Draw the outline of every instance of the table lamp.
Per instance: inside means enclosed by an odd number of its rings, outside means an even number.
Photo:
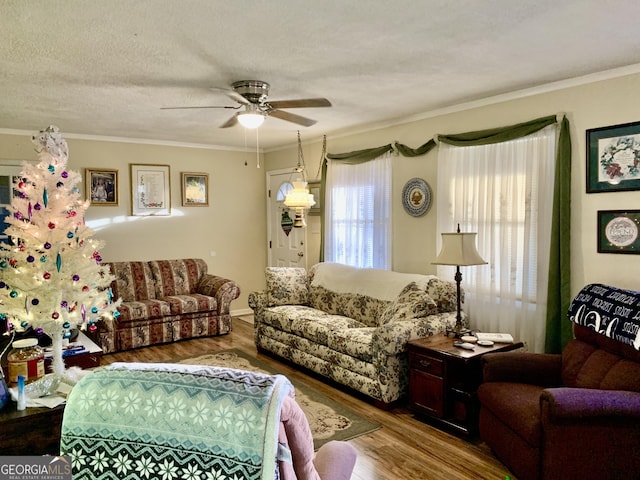
[[[461,285],[462,275],[460,269],[461,266],[466,266],[486,264],[488,263],[481,257],[476,248],[476,237],[477,233],[462,233],[458,224],[457,232],[451,233],[442,233],[442,247],[440,252],[436,259],[432,264],[439,265],[443,265],[456,266],[456,271],[455,278],[457,289],[457,309],[456,324],[453,330],[446,328],[446,335],[453,333],[455,337],[460,337],[470,332],[462,325],[461,304]]]

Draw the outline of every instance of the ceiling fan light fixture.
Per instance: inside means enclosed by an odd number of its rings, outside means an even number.
[[[248,129],[255,129],[261,126],[264,122],[265,118],[264,114],[258,113],[248,112],[243,113],[239,113],[237,118],[239,123],[244,127]]]

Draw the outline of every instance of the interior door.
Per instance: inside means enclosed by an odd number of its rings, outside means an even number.
[[[284,205],[285,196],[293,187],[291,180],[292,170],[278,170],[267,173],[268,211],[268,246],[269,250],[268,259],[269,266],[289,266],[306,268],[306,228],[293,228],[294,211]]]

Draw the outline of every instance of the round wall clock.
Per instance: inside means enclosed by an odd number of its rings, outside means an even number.
[[[410,215],[416,217],[424,215],[429,209],[431,205],[431,190],[428,184],[423,180],[419,178],[411,178],[405,185],[402,192],[402,201],[405,211]]]

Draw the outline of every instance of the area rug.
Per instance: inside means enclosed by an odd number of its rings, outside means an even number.
[[[343,406],[300,381],[292,381],[295,388],[295,398],[308,419],[314,440],[314,446],[316,450],[326,443],[332,440],[348,440],[371,432],[379,429],[380,425],[363,418],[352,410]],[[266,363],[260,360],[250,356],[238,349],[230,349],[177,360],[177,363],[217,366],[273,374],[279,373]]]

